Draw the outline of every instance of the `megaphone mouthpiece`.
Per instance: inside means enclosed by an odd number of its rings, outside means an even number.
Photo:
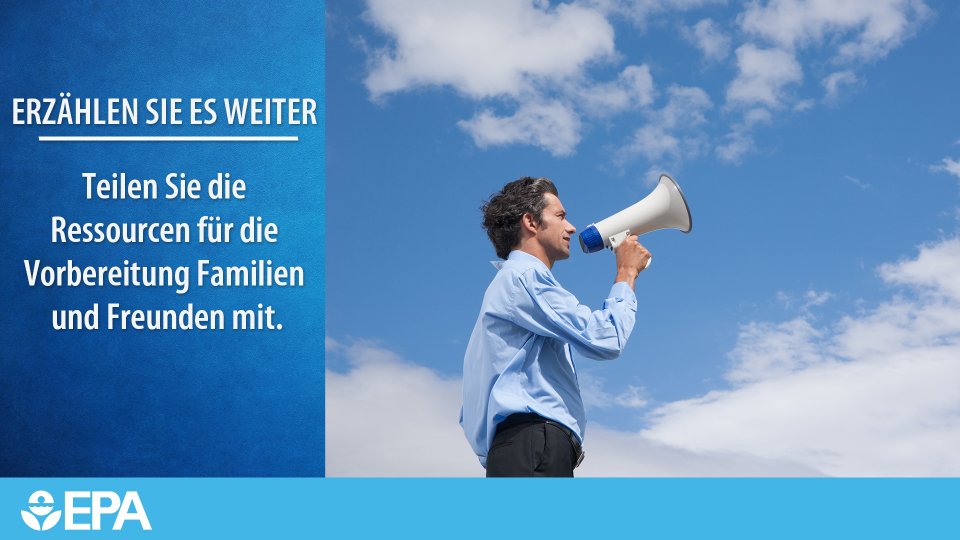
[[[579,236],[581,247],[584,252],[591,253],[607,248],[614,249],[629,235],[640,235],[660,229],[676,229],[688,234],[692,229],[692,218],[685,198],[678,184],[669,175],[661,174],[658,185],[648,196],[629,207],[599,222],[589,225]]]

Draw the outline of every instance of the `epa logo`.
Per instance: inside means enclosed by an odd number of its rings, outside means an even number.
[[[126,491],[121,499],[120,494],[110,491],[65,491],[64,496],[64,509],[54,511],[54,498],[48,491],[39,490],[31,494],[28,500],[28,510],[21,510],[21,516],[26,525],[37,531],[45,531],[57,526],[63,516],[64,530],[100,530],[104,515],[115,515],[112,530],[120,530],[127,521],[137,521],[143,530],[151,530],[151,526],[137,491]]]
[[[53,511],[53,505],[54,501],[52,495],[48,492],[40,490],[33,493],[29,498],[29,512],[25,510],[21,511],[22,520],[31,528],[38,531],[51,529],[59,522],[61,515],[61,511]],[[39,521],[42,517],[44,522]]]

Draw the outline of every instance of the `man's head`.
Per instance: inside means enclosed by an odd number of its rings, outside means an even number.
[[[483,224],[499,258],[506,259],[512,249],[522,249],[540,258],[551,268],[554,261],[568,258],[570,253],[570,239],[577,229],[566,220],[566,213],[558,197],[557,189],[551,181],[545,178],[524,177],[507,184],[481,207],[484,217]]]

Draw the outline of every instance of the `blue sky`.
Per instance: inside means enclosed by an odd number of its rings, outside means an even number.
[[[637,282],[638,322],[624,356],[611,363],[577,362],[588,410],[587,475],[821,474],[836,475],[960,474],[960,432],[960,243],[957,239],[960,130],[959,8],[953,3],[903,0],[824,2],[793,0],[745,3],[701,0],[425,2],[373,1],[327,4],[327,474],[482,475],[456,424],[462,356],[495,256],[480,226],[479,204],[502,184],[526,174],[554,179],[571,220],[580,229],[647,195],[662,170],[679,181],[693,210],[693,232],[659,231],[640,238],[657,261]],[[614,277],[613,256],[577,252],[553,268],[558,279],[586,305],[599,307]],[[358,425],[390,425],[396,436],[369,438]]]

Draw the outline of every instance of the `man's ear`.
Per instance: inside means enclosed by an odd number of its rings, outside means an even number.
[[[524,213],[521,219],[521,228],[535,235],[538,230],[538,226],[531,213]]]

